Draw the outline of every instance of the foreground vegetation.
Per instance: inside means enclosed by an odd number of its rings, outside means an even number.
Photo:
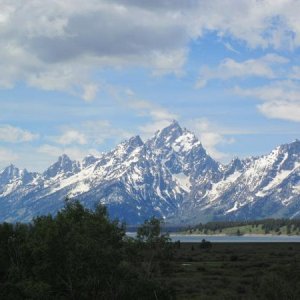
[[[300,219],[264,219],[266,220],[248,221],[233,221],[215,222],[211,222],[204,224],[199,224],[193,227],[189,227],[185,232],[191,234],[206,234],[211,235],[218,234],[233,235],[256,234],[288,235],[300,235]]]
[[[129,299],[240,299],[300,299],[300,243],[290,244],[221,244],[204,241],[196,244],[171,243],[168,236],[161,233],[159,220],[152,218],[139,228],[135,239],[126,237],[124,225],[109,220],[104,207],[99,205],[94,212],[84,208],[78,201],[68,201],[64,209],[55,216],[44,216],[36,218],[32,224],[9,224],[5,223],[0,225],[0,299],[11,300],[28,299],[71,299],[75,300],[94,299],[124,300]]]
[[[226,300],[242,299],[253,300],[293,300],[300,299],[300,243],[213,243],[211,247],[202,247],[201,243],[187,243],[179,245],[180,247],[176,252],[173,261],[173,271],[167,282],[175,288],[177,299]]]
[[[98,206],[94,212],[84,208],[79,202],[68,201],[64,209],[55,216],[45,216],[36,218],[32,224],[0,224],[0,299],[10,300],[29,299],[146,299],[173,299],[173,290],[161,279],[167,276],[170,271],[170,262],[173,253],[172,246],[167,236],[161,235],[159,221],[155,219],[148,220],[139,230],[136,240],[125,238],[125,227],[115,222],[109,221],[104,206]]]

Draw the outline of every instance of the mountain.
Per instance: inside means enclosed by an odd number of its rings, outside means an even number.
[[[265,156],[243,159],[235,158],[227,165],[221,164],[208,155],[201,143],[194,134],[173,121],[170,125],[155,133],[154,137],[144,142],[138,135],[121,143],[114,149],[97,157],[89,155],[80,162],[72,160],[65,154],[59,157],[57,161],[42,173],[31,173],[11,165],[0,172],[0,221],[30,221],[34,216],[57,212],[63,205],[66,197],[79,199],[86,207],[93,208],[99,202],[107,206],[110,216],[125,221],[130,224],[137,224],[154,215],[174,224],[190,224],[212,220],[226,220],[255,219],[273,217],[284,217],[291,218],[300,217],[300,141],[297,140],[289,144],[281,145]]]

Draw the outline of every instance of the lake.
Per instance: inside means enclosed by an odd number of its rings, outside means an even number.
[[[300,242],[300,236],[284,236],[286,235],[278,236],[267,236],[269,235],[261,236],[256,235],[248,236],[229,236],[207,235],[190,235],[176,234],[172,233],[170,236],[173,242],[179,240],[180,242],[191,243],[200,242],[204,239],[211,242],[216,243],[291,243]],[[128,232],[127,235],[133,237],[137,234],[133,232]]]

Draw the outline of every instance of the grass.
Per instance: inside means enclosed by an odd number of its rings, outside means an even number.
[[[171,275],[167,280],[175,289],[179,299],[294,299],[299,299],[300,291],[299,287],[300,279],[300,243],[219,243],[213,244],[211,249],[201,249],[198,243],[182,243],[177,251],[173,263],[173,271]]]

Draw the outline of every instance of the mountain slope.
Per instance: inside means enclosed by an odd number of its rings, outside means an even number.
[[[59,157],[58,161],[41,174],[20,170],[12,165],[0,172],[0,221],[30,221],[35,215],[54,213],[63,206],[65,197],[76,198],[92,209],[98,201],[106,205],[112,218],[118,218],[132,224],[139,223],[153,215],[160,217],[174,223],[191,223],[219,219],[238,219],[276,217],[300,217],[300,141],[276,147],[269,155],[241,160],[237,158],[227,165],[222,165],[209,156],[196,136],[173,121],[170,125],[157,132],[153,137],[144,143],[138,135],[121,143],[114,149],[97,157],[89,155],[80,162],[72,161],[66,154]]]
[[[224,174],[222,179],[212,184],[212,186],[206,190],[206,193],[192,208],[196,213],[186,213],[187,207],[183,214],[198,220],[200,215],[213,215],[213,219],[251,219],[275,217],[285,217],[289,218],[299,216],[300,208],[300,142],[296,141],[292,143],[280,146],[273,150],[270,154],[255,158],[247,159],[243,161],[236,159],[224,168]],[[191,207],[192,199],[187,199],[187,206]]]

